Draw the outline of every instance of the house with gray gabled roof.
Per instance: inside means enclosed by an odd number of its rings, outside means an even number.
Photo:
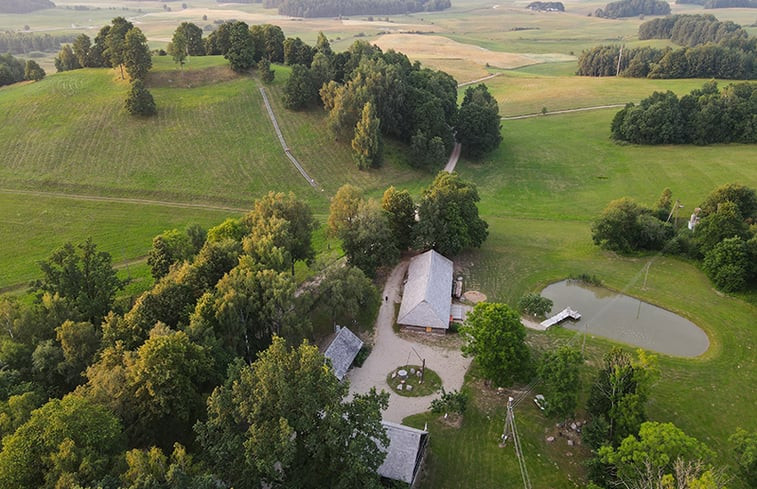
[[[453,271],[453,262],[434,250],[430,250],[413,258],[410,263],[408,270],[408,277],[404,287],[402,302],[398,316],[397,323],[402,326],[415,329],[422,329],[428,332],[445,332],[449,328],[450,320]]]
[[[338,333],[323,355],[330,360],[336,377],[341,381],[363,345],[363,341],[359,338],[347,328],[338,326]]]
[[[384,447],[386,452],[386,458],[378,470],[378,474],[382,477],[389,479],[403,481],[412,487],[422,464],[429,432],[386,421],[382,421],[389,441],[388,447]]]

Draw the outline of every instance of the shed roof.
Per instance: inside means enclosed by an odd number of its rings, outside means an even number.
[[[386,458],[378,470],[379,475],[389,479],[400,480],[412,485],[420,465],[427,438],[428,432],[386,421],[382,421],[389,439],[389,444],[386,448]]]
[[[432,249],[413,258],[409,266],[407,283],[405,284],[402,302],[397,320],[397,324],[448,329],[450,316],[452,279],[453,275],[453,262]]]
[[[339,331],[334,339],[325,351],[324,356],[330,359],[333,367],[335,376],[341,381],[363,345],[363,341],[359,338],[346,327],[341,327]]]

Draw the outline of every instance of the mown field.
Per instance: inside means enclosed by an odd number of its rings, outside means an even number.
[[[155,57],[150,87],[160,111],[156,117],[148,120],[130,118],[122,107],[127,87],[115,70],[99,69],[79,70],[53,75],[38,83],[0,88],[0,140],[9,142],[0,148],[0,196],[5,202],[0,208],[3,234],[18,236],[0,255],[0,288],[21,284],[37,274],[37,262],[68,240],[78,240],[90,235],[119,263],[146,255],[153,236],[165,229],[186,227],[197,212],[197,222],[209,227],[249,207],[256,198],[269,191],[292,191],[309,202],[318,215],[326,216],[330,196],[346,181],[362,187],[373,196],[379,196],[390,182],[418,189],[433,177],[410,168],[400,146],[390,143],[386,148],[387,162],[380,171],[358,171],[352,162],[348,142],[336,144],[323,128],[323,111],[293,113],[282,108],[279,94],[289,69],[277,66],[277,81],[268,90],[290,148],[321,187],[314,191],[285,157],[263,105],[256,80],[229,74],[223,57],[192,58],[182,73],[168,57]],[[143,202],[130,204],[80,200],[87,196],[207,205],[206,209],[194,210]],[[66,193],[66,197],[57,196],[50,203],[29,192]],[[116,231],[121,224],[128,235],[125,239]],[[111,230],[97,224],[110,222]],[[65,220],[57,213],[67,211]],[[119,218],[127,214],[133,221]]]
[[[757,187],[757,148],[744,145],[661,147],[621,146],[609,141],[609,123],[616,110],[597,111],[503,122],[503,143],[499,150],[484,162],[460,166],[461,174],[477,182],[482,198],[480,207],[490,226],[490,236],[481,250],[464,254],[456,260],[468,278],[468,286],[484,291],[491,299],[514,304],[524,292],[537,291],[549,283],[582,273],[594,274],[611,287],[673,311],[692,320],[707,332],[712,346],[704,356],[691,360],[660,356],[661,379],[654,387],[648,410],[651,420],[671,421],[716,450],[723,465],[734,460],[726,439],[738,427],[757,429],[757,422],[751,414],[757,402],[752,386],[757,379],[753,325],[757,312],[757,294],[731,298],[716,291],[695,265],[674,257],[656,256],[623,257],[601,251],[591,244],[590,223],[609,200],[626,195],[651,206],[666,185],[684,205],[680,215],[683,220],[713,187],[731,181]],[[520,484],[520,474],[512,448],[501,450],[497,446],[504,419],[506,397],[495,395],[476,381],[467,384],[476,399],[460,430],[451,429],[432,416],[424,415],[406,420],[418,427],[429,421],[433,440],[427,475],[422,488],[495,487]],[[544,441],[554,422],[543,418],[528,399],[516,413],[534,487],[575,487],[583,469],[575,460],[577,449]],[[529,333],[532,344],[581,343],[575,333],[559,330],[548,333]],[[595,366],[609,345],[604,340],[587,339],[590,360]],[[645,288],[643,269],[652,260]]]

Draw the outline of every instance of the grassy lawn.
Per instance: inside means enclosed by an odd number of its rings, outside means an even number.
[[[419,365],[405,365],[398,366],[388,373],[386,378],[387,384],[391,387],[392,391],[398,395],[408,397],[417,397],[429,395],[439,391],[442,386],[442,382],[438,374],[429,368],[425,368],[423,376],[423,383],[420,382],[421,378],[416,375],[422,366]],[[408,374],[404,378],[398,375],[399,370],[403,370]],[[412,389],[407,388],[412,385]]]
[[[731,181],[757,187],[757,151],[754,146],[736,145],[705,147],[683,146],[646,147],[617,145],[608,140],[609,124],[615,110],[585,113],[503,122],[503,144],[488,160],[475,164],[464,162],[458,167],[463,176],[477,182],[481,195],[480,211],[490,226],[490,235],[482,249],[464,254],[455,261],[467,277],[468,288],[479,289],[491,299],[514,304],[524,292],[535,291],[552,282],[583,272],[596,275],[610,287],[661,306],[687,317],[706,331],[712,345],[705,355],[692,360],[659,355],[662,377],[653,389],[647,412],[652,420],[671,421],[715,450],[722,464],[734,461],[726,439],[739,426],[752,430],[757,429],[757,420],[750,414],[757,403],[757,395],[752,387],[757,380],[754,323],[757,312],[757,294],[733,298],[716,292],[702,272],[695,265],[673,257],[656,256],[622,257],[599,250],[591,244],[590,223],[610,200],[626,195],[651,206],[663,188],[669,186],[685,206],[681,213],[685,218],[713,187]],[[475,381],[475,370],[466,385],[475,400],[460,429],[452,429],[427,414],[406,420],[419,428],[428,421],[432,436],[428,475],[421,487],[497,487],[520,484],[520,475],[513,451],[496,447],[504,419],[506,397],[492,403],[487,401],[493,394]],[[581,453],[543,441],[555,422],[543,419],[530,400],[515,411],[534,487],[581,487],[582,469],[575,458]],[[529,341],[544,347],[576,337],[574,332],[557,330],[546,333],[529,332]],[[588,357],[595,366],[610,343],[601,339],[587,338]],[[649,260],[653,260],[645,288],[642,270]]]
[[[30,281],[39,275],[38,261],[46,259],[52,251],[68,241],[78,243],[91,236],[100,249],[110,253],[116,266],[147,254],[151,245],[152,237],[168,229],[176,228],[184,230],[189,224],[197,223],[207,228],[220,222],[233,212],[203,209],[82,200],[70,198],[20,194],[8,194],[0,191],[0,229],[5,238],[0,255],[0,289]]]
[[[552,63],[513,70],[505,71],[499,76],[484,82],[500,105],[500,115],[505,116],[540,113],[543,106],[550,111],[593,106],[635,103],[657,91],[672,91],[681,97],[696,88],[700,88],[708,80],[700,79],[668,80],[657,80],[616,77],[584,77],[572,76],[577,64],[572,63],[572,73],[566,74],[569,63]],[[727,86],[731,81],[718,81],[721,87]]]
[[[153,93],[160,111],[157,117],[146,120],[130,118],[122,108],[127,87],[114,70],[79,70],[53,75],[38,83],[0,88],[0,140],[10,142],[0,147],[0,201],[0,228],[4,235],[17,236],[0,255],[0,289],[35,278],[38,262],[63,242],[90,236],[119,263],[146,255],[153,236],[172,227],[182,228],[193,221],[208,227],[239,211],[178,208],[143,204],[82,201],[78,196],[97,196],[248,208],[254,199],[269,191],[292,191],[310,203],[318,219],[326,221],[330,196],[347,181],[365,189],[370,196],[379,198],[390,182],[419,191],[433,176],[410,168],[401,145],[387,143],[384,168],[359,172],[352,161],[348,142],[335,143],[324,127],[325,113],[320,109],[299,113],[284,109],[280,100],[282,86],[290,70],[276,66],[277,81],[267,89],[290,148],[323,190],[313,190],[285,157],[265,111],[255,79],[222,76],[226,81],[214,83],[212,78],[227,65],[222,57],[193,58],[181,73],[169,57],[156,57]],[[30,195],[21,192],[63,192],[72,198]]]

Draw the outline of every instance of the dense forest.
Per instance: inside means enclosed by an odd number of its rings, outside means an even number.
[[[390,15],[429,11],[437,11],[446,9],[451,6],[450,0],[238,0],[234,3],[264,3],[265,8],[277,8],[280,15],[310,18],[315,17],[333,17],[355,15]],[[220,2],[225,0],[216,0]]]
[[[0,33],[0,53],[23,54],[33,51],[57,51],[61,44],[72,42],[76,36],[72,34],[59,34],[53,35],[49,34],[25,33],[6,31]]]
[[[614,2],[608,3],[604,9],[597,9],[594,13],[595,17],[608,18],[614,18],[633,17],[641,15],[666,15],[670,14],[670,6],[666,1],[660,0],[621,0]]]
[[[613,139],[639,144],[704,144],[738,142],[743,143],[757,143],[757,128],[754,124],[754,118],[757,113],[757,84],[751,83],[732,84],[719,91],[716,82],[708,82],[700,89],[695,90],[679,99],[675,94],[669,91],[665,93],[657,92],[642,101],[638,105],[630,104],[617,113],[612,123],[612,135]]]
[[[639,26],[639,40],[654,39],[669,39],[677,44],[685,46],[694,46],[707,43],[720,43],[727,40],[737,39],[744,40],[748,39],[748,33],[740,26],[731,21],[720,22],[714,15],[675,15],[667,17],[655,19],[645,22]]]
[[[647,47],[623,49],[622,58],[618,64],[621,47],[609,45],[599,46],[583,51],[579,57],[577,74],[583,76],[615,76],[659,78],[710,78],[733,79],[757,79],[757,37],[748,40],[733,41],[720,44],[706,44],[693,47],[684,47],[676,49],[667,48],[663,49]]]
[[[536,1],[530,3],[526,8],[537,11],[557,11],[564,12],[565,8],[562,2],[548,2]]]
[[[43,9],[54,8],[55,4],[48,0],[0,0],[0,13],[27,13]]]

